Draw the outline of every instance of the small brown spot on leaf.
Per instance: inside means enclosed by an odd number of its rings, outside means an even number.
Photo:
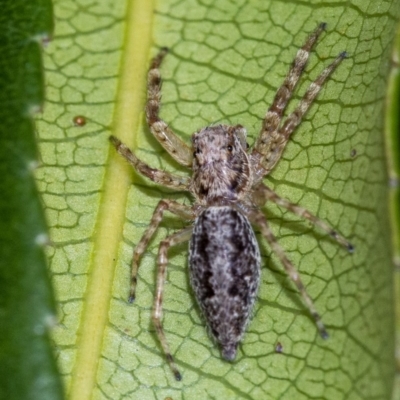
[[[86,125],[86,118],[84,116],[78,115],[73,118],[73,122],[75,126],[79,126],[80,127]]]

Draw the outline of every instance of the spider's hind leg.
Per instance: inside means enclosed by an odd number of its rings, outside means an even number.
[[[307,292],[305,287],[296,268],[288,258],[282,247],[279,244],[275,236],[271,230],[267,221],[262,212],[258,210],[253,210],[249,216],[250,221],[259,227],[264,238],[267,240],[273,251],[279,259],[289,277],[296,286],[299,291],[302,298],[316,324],[318,331],[322,338],[327,339],[329,336],[313,301]]]
[[[158,264],[157,280],[157,284],[152,317],[153,323],[155,327],[157,335],[159,339],[169,365],[177,381],[181,381],[181,375],[176,365],[169,346],[162,324],[162,309],[164,289],[164,283],[166,279],[168,262],[167,253],[169,248],[178,244],[189,240],[192,234],[192,227],[188,227],[169,236],[160,242],[157,264]]]

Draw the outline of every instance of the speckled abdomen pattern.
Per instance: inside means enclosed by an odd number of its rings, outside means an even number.
[[[243,336],[256,297],[260,279],[260,256],[258,244],[252,228],[247,218],[234,208],[227,206],[211,207],[202,212],[196,220],[189,248],[190,252],[189,257],[190,279],[196,298],[212,334],[220,345],[223,357],[227,360],[233,360],[236,355],[237,346]]]

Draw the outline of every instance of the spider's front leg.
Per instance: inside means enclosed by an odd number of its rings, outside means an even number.
[[[139,266],[139,262],[141,257],[147,248],[152,237],[158,228],[163,218],[164,211],[166,210],[180,217],[185,220],[194,220],[195,216],[191,208],[180,204],[172,200],[162,199],[158,204],[153,214],[152,218],[148,227],[140,240],[133,253],[131,275],[131,286],[129,298],[129,302],[133,302],[135,298],[136,287],[137,283],[137,275]]]
[[[263,156],[268,155],[271,139],[272,141],[274,135],[276,135],[282,119],[283,114],[292,96],[294,90],[303,72],[311,52],[313,46],[326,27],[326,23],[321,23],[318,27],[308,38],[304,45],[299,49],[288,73],[283,83],[277,92],[271,105],[268,110],[263,122],[262,128],[259,136],[256,141],[253,153],[258,153]]]
[[[309,87],[296,109],[290,114],[281,126],[283,113],[303,72],[309,57],[311,49],[326,26],[327,25],[323,23],[310,35],[303,47],[299,50],[288,74],[283,84],[278,90],[273,102],[264,119],[262,128],[251,155],[252,163],[256,171],[255,181],[259,181],[272,170],[281,157],[283,151],[291,135],[299,124],[321,90],[326,80],[333,72],[343,59],[347,56],[346,52],[340,53],[338,57],[327,67],[323,71]]]
[[[160,106],[161,102],[161,82],[160,67],[161,63],[168,51],[168,48],[162,48],[152,61],[148,73],[148,85],[146,111],[146,119],[151,131],[158,141],[177,162],[188,167],[192,167],[193,158],[191,148],[184,142],[169,128],[168,124],[159,117]]]

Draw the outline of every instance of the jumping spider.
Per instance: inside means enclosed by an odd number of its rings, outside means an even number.
[[[293,213],[310,221],[332,236],[336,241],[352,252],[354,247],[335,230],[305,209],[282,198],[262,182],[278,162],[289,139],[318,94],[327,79],[346,56],[345,52],[341,53],[319,76],[309,87],[296,109],[282,122],[282,116],[308,60],[311,49],[327,24],[320,24],[299,50],[287,75],[264,119],[260,133],[252,149],[247,147],[245,127],[220,125],[206,127],[193,134],[191,147],[184,143],[159,116],[161,91],[160,65],[168,50],[164,47],[152,61],[148,74],[148,98],[146,108],[147,122],[151,131],[159,142],[176,161],[192,170],[192,177],[180,176],[152,168],[140,160],[122,143],[115,137],[109,137],[117,151],[140,173],[155,182],[174,190],[191,192],[195,203],[190,207],[168,199],[160,200],[155,210],[150,223],[133,253],[130,300],[134,300],[140,259],[161,221],[166,210],[193,224],[165,238],[159,245],[157,284],[152,317],[155,328],[168,362],[177,380],[182,378],[173,359],[162,325],[162,302],[168,260],[167,253],[169,247],[190,240],[189,251],[190,281],[200,308],[212,335],[219,344],[223,359],[231,361],[235,359],[237,348],[244,334],[257,294],[260,278],[260,257],[259,248],[251,224],[256,225],[283,265],[286,272],[297,287],[323,339],[328,337],[325,327],[294,266],[278,243],[259,207],[271,201]]]

